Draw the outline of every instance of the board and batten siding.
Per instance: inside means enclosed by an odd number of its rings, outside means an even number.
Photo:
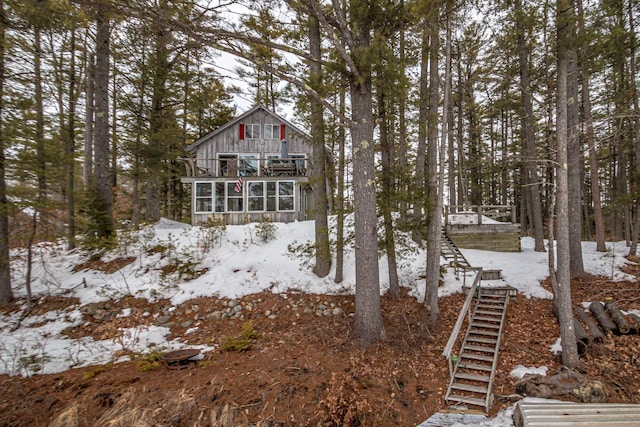
[[[260,110],[238,122],[234,123],[202,143],[197,147],[196,156],[198,166],[210,170],[215,170],[215,160],[219,154],[237,153],[242,154],[259,154],[259,158],[265,158],[267,155],[281,153],[281,140],[278,133],[278,139],[240,139],[240,124],[259,124],[263,133],[264,126],[269,124],[280,125],[284,124],[265,112]],[[297,132],[289,126],[285,124],[285,138],[287,142],[288,152],[292,154],[306,154],[308,160],[311,154],[311,147],[304,136]]]

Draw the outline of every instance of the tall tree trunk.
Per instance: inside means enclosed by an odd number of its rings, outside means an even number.
[[[567,88],[570,38],[568,26],[572,15],[570,10],[569,0],[557,0],[558,73],[557,84],[557,175],[557,269],[556,274],[558,291],[555,297],[555,304],[557,308],[562,346],[562,364],[569,368],[575,368],[579,362],[573,322],[573,312],[571,294],[571,287],[569,235],[569,218],[568,149],[568,105]]]
[[[635,170],[633,176],[634,187],[636,193],[633,229],[629,254],[633,256],[637,255],[638,241],[640,237],[640,109],[636,79],[632,78],[630,83],[634,117],[632,121],[632,139],[634,150]],[[628,5],[629,35],[630,33],[629,51],[630,49],[629,61],[630,75],[636,77],[636,47],[637,35],[635,31],[635,26],[632,6],[633,2],[629,0]]]
[[[337,196],[336,207],[337,211],[336,240],[336,264],[335,283],[341,283],[343,279],[344,255],[344,241],[345,193],[345,141],[346,138],[344,126],[339,126],[338,131],[338,136],[339,150],[338,157]],[[339,90],[339,108],[340,116],[344,118],[346,107],[346,97],[345,90],[342,86]]]
[[[8,222],[9,204],[6,191],[5,170],[5,146],[4,123],[4,100],[5,64],[6,28],[8,21],[3,0],[0,0],[0,306],[7,306],[13,299],[13,294],[11,285],[11,281],[9,253],[9,226]]]
[[[403,25],[400,31],[399,38],[399,62],[398,67],[400,67],[399,73],[400,87],[398,101],[398,131],[397,154],[397,192],[400,196],[398,201],[399,219],[401,225],[405,227],[409,220],[407,213],[409,209],[408,188],[408,179],[409,175],[408,171],[407,150],[407,130],[406,107],[408,85],[406,75],[406,44],[405,29]],[[404,8],[404,0],[401,1]]]
[[[42,205],[46,199],[47,187],[46,169],[47,160],[45,144],[44,127],[44,116],[42,72],[41,68],[42,54],[40,29],[38,23],[34,27],[34,96],[36,120],[35,133],[36,157],[36,173],[38,185],[38,194],[35,209],[40,211],[43,209]]]
[[[67,233],[68,249],[72,251],[76,246],[75,199],[75,145],[76,141],[75,132],[76,98],[76,54],[75,50],[76,36],[76,29],[74,24],[71,30],[71,52],[69,68],[69,98],[67,126],[67,135],[65,143],[65,187],[67,218]]]
[[[393,178],[394,175],[393,164],[394,155],[389,132],[389,125],[390,116],[387,111],[387,106],[388,102],[386,98],[387,90],[387,81],[390,77],[382,70],[378,70],[378,75],[380,80],[377,92],[378,96],[378,120],[380,124],[380,143],[382,170],[381,183],[382,187],[380,201],[380,209],[383,217],[384,231],[385,238],[384,243],[388,266],[389,274],[389,294],[392,298],[396,298],[399,294],[399,284],[395,246],[393,219],[392,218]]]
[[[541,252],[545,251],[544,242],[544,234],[539,179],[536,166],[537,156],[536,149],[535,124],[529,72],[529,51],[525,34],[526,19],[521,0],[515,1],[516,23],[518,42],[520,77],[524,117],[523,119],[524,173],[525,187],[524,192],[527,196],[530,223],[533,225],[533,232],[535,240],[535,251]]]
[[[327,210],[328,201],[327,194],[325,132],[322,103],[312,96],[310,100],[311,106],[313,175],[311,179],[315,197],[314,215],[315,225],[315,260],[314,273],[321,278],[329,274],[331,266],[331,253],[330,249]],[[321,37],[319,24],[317,19],[311,15],[309,19],[309,34],[310,52],[312,59],[310,63],[310,73],[311,87],[319,94],[323,94],[323,75],[321,65]]]
[[[418,126],[418,143],[417,145],[413,199],[412,239],[417,243],[421,243],[426,234],[424,216],[424,209],[426,202],[426,191],[425,186],[427,178],[426,173],[427,137],[427,120],[429,103],[428,94],[428,83],[429,33],[427,28],[424,28],[421,42],[420,79],[419,85]]]
[[[95,76],[94,55],[87,52],[86,75],[85,116],[84,143],[83,181],[85,188],[91,188],[93,184],[93,161],[94,157],[93,150],[94,143],[95,105],[94,95],[95,89]],[[89,50],[86,46],[84,50]]]
[[[350,35],[353,41],[351,56],[355,66],[351,71],[350,88],[352,117],[351,124],[353,162],[353,177],[355,228],[356,294],[355,334],[365,346],[384,339],[385,335],[381,309],[378,258],[375,170],[375,150],[373,136],[373,118],[370,46],[370,4],[364,0],[352,0],[350,4],[351,8],[353,30]]]
[[[439,201],[440,195],[438,189],[438,119],[439,93],[439,76],[438,72],[439,56],[439,34],[440,2],[436,1],[432,5],[429,23],[430,30],[429,59],[430,68],[429,73],[429,106],[427,120],[427,136],[428,140],[427,155],[427,202],[425,207],[428,217],[427,240],[426,279],[425,302],[430,308],[429,322],[434,325],[439,321],[438,290],[440,279],[440,261],[441,213],[440,209],[443,204]]]
[[[580,56],[582,89],[582,102],[586,133],[586,142],[588,147],[591,189],[591,193],[594,212],[593,215],[595,226],[596,250],[600,252],[606,252],[605,235],[605,228],[600,191],[600,183],[598,171],[596,141],[595,143],[591,106],[589,76],[589,67],[586,41],[582,41],[579,51]],[[584,15],[582,0],[577,0],[578,22],[581,39],[585,40]]]
[[[96,205],[96,231],[99,238],[109,238],[114,232],[113,205],[113,196],[109,148],[109,44],[109,21],[106,11],[99,8],[96,15],[96,54],[95,77],[95,133],[94,138]]]
[[[571,277],[585,277],[582,253],[582,188],[584,163],[581,148],[578,103],[578,79],[577,56],[574,50],[567,50],[567,106],[568,156],[569,234],[569,242],[571,255],[570,262]],[[570,0],[568,12],[571,18],[567,21],[566,35],[569,39],[569,46],[575,46],[577,42],[575,22],[574,0]]]

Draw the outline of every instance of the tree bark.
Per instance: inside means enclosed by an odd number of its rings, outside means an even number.
[[[6,26],[8,22],[4,5],[4,1],[0,0],[0,306],[7,306],[13,299],[13,294],[11,285],[11,281],[9,253],[9,226],[8,222],[9,204],[6,191],[5,170],[6,159],[5,156],[5,138],[3,118],[4,118],[4,100],[5,66]]]
[[[521,89],[524,116],[523,121],[523,142],[525,191],[527,195],[529,218],[532,225],[535,242],[534,251],[544,252],[544,234],[539,179],[536,164],[537,159],[535,129],[535,124],[531,91],[529,67],[529,52],[525,36],[526,22],[521,0],[516,0],[515,5],[517,34],[518,40],[519,62]]]
[[[622,334],[628,334],[631,329],[624,316],[618,307],[614,302],[605,302],[605,308],[615,323],[618,331]]]
[[[337,283],[341,283],[343,279],[344,261],[344,228],[345,206],[344,202],[345,198],[345,184],[344,180],[345,174],[345,139],[346,139],[344,127],[340,126],[338,130],[339,153],[338,158],[337,196],[336,209],[337,207],[336,244],[336,271],[334,281]],[[346,104],[345,99],[346,96],[344,88],[339,88],[339,109],[341,116],[345,115]]]
[[[330,249],[327,210],[328,200],[327,195],[325,134],[322,104],[315,97],[310,97],[311,111],[313,172],[311,180],[315,198],[314,216],[315,224],[315,260],[314,273],[319,277],[324,277],[329,274],[331,266],[331,253]],[[309,19],[309,36],[310,52],[312,59],[310,63],[310,74],[311,86],[317,93],[322,94],[323,78],[321,64],[321,40],[319,22],[312,15]]]
[[[438,182],[438,117],[439,95],[439,75],[438,71],[440,0],[432,4],[429,20],[430,31],[429,44],[429,106],[427,120],[427,202],[425,208],[428,217],[427,236],[426,283],[425,302],[429,308],[429,324],[434,325],[439,321],[438,290],[440,279],[440,268],[441,206]]]
[[[582,41],[579,51],[581,68],[581,76],[582,102],[586,133],[585,134],[588,151],[591,187],[592,202],[594,211],[593,216],[595,227],[596,250],[600,252],[606,252],[605,235],[605,228],[600,191],[600,181],[598,171],[596,143],[594,136],[593,122],[591,108],[589,76],[589,66],[586,41]],[[579,31],[582,40],[585,40],[584,15],[582,0],[577,0],[578,20]]]
[[[557,90],[557,228],[557,270],[556,274],[558,289],[555,302],[557,306],[562,344],[562,364],[569,368],[575,368],[579,362],[573,322],[571,295],[570,270],[569,225],[568,165],[567,152],[568,141],[567,101],[567,72],[569,52],[569,38],[567,34],[567,27],[570,16],[570,6],[567,0],[557,0],[558,67]]]
[[[591,335],[593,343],[602,343],[604,340],[604,336],[598,327],[594,322],[590,316],[583,309],[577,309],[573,311],[588,328]]]
[[[596,319],[599,323],[601,327],[605,334],[609,332],[613,332],[618,328],[607,312],[603,304],[595,301],[590,304],[589,309],[593,314]]]
[[[397,270],[397,264],[395,247],[394,228],[392,216],[393,182],[394,171],[393,168],[393,148],[391,142],[391,137],[388,124],[390,119],[387,110],[387,101],[386,97],[388,90],[385,81],[388,77],[383,70],[379,70],[380,79],[378,90],[378,112],[380,127],[380,140],[382,171],[382,188],[380,200],[380,208],[383,218],[384,233],[385,237],[384,242],[385,252],[387,257],[389,288],[389,294],[393,299],[399,296],[399,280]]]
[[[109,96],[108,92],[109,80],[109,19],[106,11],[99,7],[96,16],[96,55],[95,78],[95,131],[94,135],[95,175],[95,195],[96,199],[95,214],[97,236],[101,238],[110,238],[114,232],[113,208],[112,171],[110,167],[109,120]]]

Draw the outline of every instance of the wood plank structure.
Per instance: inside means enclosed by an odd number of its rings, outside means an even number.
[[[265,220],[273,222],[288,222],[308,219],[307,212],[314,210],[314,189],[319,186],[310,182],[313,170],[311,160],[312,148],[310,136],[304,131],[262,105],[257,105],[185,148],[186,156],[178,158],[185,165],[185,175],[181,177],[181,182],[190,185],[192,198],[191,224],[204,224],[211,218],[229,224],[240,224]],[[327,165],[330,165],[331,153],[326,148]],[[327,179],[325,184],[330,191],[333,180]]]
[[[521,251],[520,240],[520,224],[516,223],[515,207],[507,205],[470,205],[465,206],[444,206],[444,229],[449,238],[460,248],[485,250],[505,252],[517,252]]]
[[[571,426],[592,427],[613,427],[636,426],[640,425],[640,405],[634,404],[583,403],[561,402],[534,402],[522,401],[517,404],[514,414],[515,427],[567,427]]]

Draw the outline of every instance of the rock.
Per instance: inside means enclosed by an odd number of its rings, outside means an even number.
[[[233,313],[238,313],[242,311],[243,309],[244,308],[240,305],[237,305],[233,307],[232,310]]]
[[[343,309],[339,307],[335,307],[332,311],[332,315],[335,316],[340,316],[344,314]]]
[[[238,305],[238,302],[235,300],[229,300],[227,304],[228,307],[232,308]]]
[[[264,314],[266,317],[270,318],[270,317],[272,313],[272,311],[270,310],[266,310]]]
[[[189,328],[194,322],[193,320],[186,320],[180,324],[181,327],[187,329],[185,328]]]
[[[325,316],[331,316],[332,314],[332,310],[330,309],[326,309],[321,313]]]
[[[304,310],[304,314],[313,314],[314,310],[310,307],[305,307]]]
[[[272,314],[267,317],[272,320],[275,319],[276,319],[276,315],[274,314]]]
[[[163,315],[158,318],[156,323],[160,325],[163,325],[171,321],[171,316],[165,315]]]

